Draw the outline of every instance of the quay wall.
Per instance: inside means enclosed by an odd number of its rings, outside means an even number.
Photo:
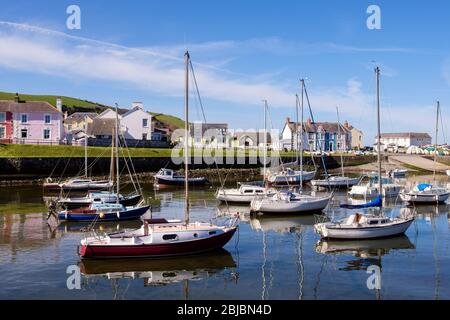
[[[54,177],[60,177],[73,176],[84,173],[84,157],[77,157],[75,158],[0,158],[0,180],[16,180],[39,179],[51,176]],[[133,157],[133,162],[134,168],[137,173],[146,173],[155,172],[164,167],[175,169],[183,169],[183,164],[174,164],[170,157]],[[251,169],[263,167],[257,158],[242,157],[238,158],[229,157],[218,160],[218,167],[225,169]],[[108,175],[110,170],[110,158],[88,158],[89,175],[98,176]],[[345,166],[359,165],[375,161],[377,157],[369,156],[347,156],[343,158]],[[204,163],[201,158],[196,158],[192,157],[190,169],[215,169],[216,165]],[[339,168],[340,164],[340,157],[327,156],[323,158],[327,169]],[[295,161],[295,157],[283,157],[282,162],[286,163]],[[322,162],[320,157],[315,157],[315,163],[322,168]],[[305,166],[312,166],[312,159],[305,159]],[[124,168],[125,164],[124,159],[120,158],[120,167]]]

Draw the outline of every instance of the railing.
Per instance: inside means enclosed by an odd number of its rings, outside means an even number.
[[[18,138],[14,138],[9,140],[12,141],[8,143],[19,144],[24,144],[43,145],[58,145],[63,144],[60,140],[42,139],[32,139]]]

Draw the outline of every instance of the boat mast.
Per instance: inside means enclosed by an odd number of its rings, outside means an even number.
[[[300,189],[302,189],[303,181],[303,140],[304,142],[303,134],[304,114],[304,87],[305,89],[304,79],[301,79],[302,86],[301,95],[301,108],[300,135],[300,146],[299,150],[300,154]]]
[[[379,194],[382,195],[382,182],[381,171],[382,173],[381,166],[381,137],[380,116],[380,87],[379,83],[380,77],[380,69],[378,66],[375,68],[376,78],[376,83],[377,105],[377,145],[378,153],[377,151],[378,169],[378,174]]]
[[[189,136],[189,128],[188,115],[189,93],[189,68],[190,56],[188,51],[186,51],[185,56],[185,144],[184,148],[185,160],[185,201],[185,223],[188,224],[189,222],[189,192],[188,173],[189,165],[188,167],[189,155],[189,140],[188,142]]]
[[[436,175],[436,169],[437,155],[438,133],[439,114],[440,110],[440,103],[441,102],[437,101],[437,105],[436,122],[435,137],[434,154],[434,158],[433,175],[433,179],[435,179]]]
[[[119,152],[118,147],[119,133],[119,126],[118,109],[118,105],[116,102],[115,107],[116,114],[115,131],[115,146],[116,166],[116,202],[118,205],[119,201],[119,193],[120,185],[119,181],[120,179],[119,174],[120,176],[119,169]]]
[[[264,104],[264,130],[263,135],[264,133],[263,141],[264,145],[263,152],[263,172],[264,182],[266,178],[266,169],[267,151],[267,127],[266,129],[267,123],[266,119],[267,107],[267,100],[263,100]]]
[[[296,117],[295,128],[296,146],[296,165],[299,165],[299,149],[300,147],[299,142],[300,144],[299,137],[299,132],[298,128],[299,122],[299,98],[297,93],[296,96],[296,105],[295,103],[296,109]]]
[[[87,130],[87,118],[86,114],[84,118],[85,130],[85,142],[84,146],[85,156],[85,176],[87,179],[88,175],[88,164],[87,147],[88,143]]]
[[[337,106],[336,107],[337,114],[338,126],[338,137],[337,141],[338,143],[341,136],[341,130],[340,132],[341,127],[339,114],[339,110]],[[344,171],[343,154],[343,150],[339,150],[341,154],[340,156],[341,162],[341,172],[343,178],[344,176]],[[343,144],[341,138],[341,149]]]

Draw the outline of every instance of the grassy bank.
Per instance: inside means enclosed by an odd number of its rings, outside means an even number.
[[[20,158],[71,157],[84,157],[84,146],[55,145],[51,146],[45,145],[31,145],[9,144],[0,144],[0,158]],[[191,151],[191,155],[200,156],[212,156],[216,155],[231,156],[239,156],[262,157],[264,152],[260,151],[259,153],[255,150],[244,150],[240,149],[236,150],[228,149],[226,151],[210,149],[195,149]],[[172,149],[154,148],[129,148],[130,155],[133,157],[170,157],[172,154]],[[111,147],[88,147],[88,157],[111,157]],[[351,165],[355,165],[367,163],[366,156],[360,156],[357,160],[353,159]],[[278,156],[287,157],[296,157],[295,152],[280,152]],[[304,154],[305,159],[310,159],[310,154]],[[180,155],[183,154],[182,150],[178,150]],[[271,157],[271,152],[268,152],[268,157]]]

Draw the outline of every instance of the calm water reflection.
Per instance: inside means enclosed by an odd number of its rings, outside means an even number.
[[[240,212],[242,216],[239,232],[223,250],[205,255],[167,259],[148,260],[80,261],[76,253],[76,248],[85,231],[86,224],[46,224],[47,215],[40,187],[0,187],[0,271],[3,283],[0,299],[43,299],[52,298],[75,299],[378,299],[450,299],[450,253],[449,210],[447,205],[417,207],[417,220],[403,237],[368,241],[321,241],[313,231],[315,216],[248,216],[248,207],[219,205],[214,198],[214,189],[195,190],[191,192],[191,218],[205,221],[225,219],[230,213]],[[171,189],[155,191],[150,184],[143,186],[153,205],[153,216],[183,218],[184,190]],[[382,275],[382,288],[378,293],[368,289],[366,283],[368,277],[367,268],[372,265],[380,266]],[[69,290],[66,285],[67,275],[66,270],[69,265],[79,265],[81,273],[81,290]],[[96,224],[97,233],[140,227],[140,222]],[[349,213],[338,208],[338,203],[347,201],[344,193],[338,193],[327,215],[338,218]],[[402,205],[399,200],[393,199],[387,203],[386,215],[399,215]],[[431,181],[433,176],[416,176],[399,182],[409,186],[419,182]],[[440,184],[446,185],[449,178],[441,176]]]

